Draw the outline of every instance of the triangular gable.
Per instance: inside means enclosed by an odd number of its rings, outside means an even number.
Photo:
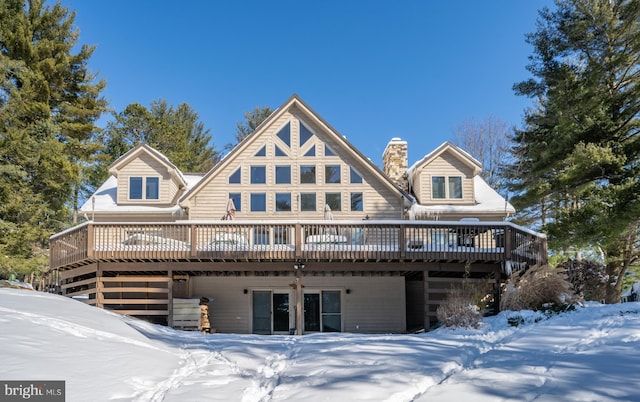
[[[109,173],[118,178],[118,172],[132,161],[144,154],[149,156],[157,161],[164,166],[165,166],[172,179],[176,180],[180,188],[187,188],[187,183],[181,171],[164,155],[147,144],[139,144],[131,149],[115,161],[109,168]]]
[[[278,108],[248,136],[234,148],[215,166],[208,172],[198,184],[183,196],[180,202],[180,206],[187,207],[191,199],[197,195],[200,190],[206,187],[217,174],[221,172],[249,147],[261,137],[276,122],[287,113],[299,115],[321,129],[322,133],[331,137],[331,148],[340,154],[346,153],[367,169],[379,182],[390,190],[396,192],[410,202],[414,199],[394,183],[374,164],[332,127],[320,116],[294,93],[284,104]]]
[[[468,153],[450,142],[446,141],[433,151],[425,156],[420,160],[413,164],[408,170],[409,181],[412,181],[415,174],[420,172],[424,167],[440,156],[446,153],[449,153],[462,162],[472,170],[474,176],[478,175],[482,170],[482,164]]]

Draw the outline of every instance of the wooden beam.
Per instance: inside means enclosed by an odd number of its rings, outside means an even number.
[[[97,268],[97,263],[93,263],[91,264],[66,270],[60,270],[60,279],[63,280],[96,272]]]
[[[103,293],[164,293],[168,294],[170,289],[163,288],[139,287],[103,287]]]

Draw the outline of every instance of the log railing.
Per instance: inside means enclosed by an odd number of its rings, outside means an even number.
[[[78,265],[91,261],[106,260],[116,261],[121,260],[177,260],[181,261],[198,260],[227,261],[242,260],[261,261],[295,260],[412,261],[480,261],[505,262],[508,270],[547,262],[546,236],[507,222],[387,221],[236,221],[191,221],[168,223],[100,223],[88,222],[52,236],[50,243],[50,267],[53,269]]]

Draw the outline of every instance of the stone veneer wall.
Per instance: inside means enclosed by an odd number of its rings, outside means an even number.
[[[383,172],[389,177],[401,188],[406,191],[408,190],[408,180],[406,175],[408,168],[408,143],[398,138],[393,138],[387,145],[382,156],[383,168]]]

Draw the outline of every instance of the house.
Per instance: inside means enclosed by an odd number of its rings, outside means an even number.
[[[515,209],[481,179],[481,163],[448,141],[409,167],[406,142],[394,137],[384,149],[382,171],[295,94],[205,175],[183,173],[161,153],[145,144],[132,148],[110,167],[111,176],[80,209],[88,221],[51,237],[50,268],[59,272],[63,293],[71,297],[84,296],[89,304],[179,327],[185,299],[196,300],[208,296],[212,325],[216,332],[269,334],[327,332],[400,333],[430,327],[436,322],[436,310],[451,287],[465,280],[491,283],[489,297],[497,306],[500,287],[512,270],[547,261],[545,236],[504,221]]]

